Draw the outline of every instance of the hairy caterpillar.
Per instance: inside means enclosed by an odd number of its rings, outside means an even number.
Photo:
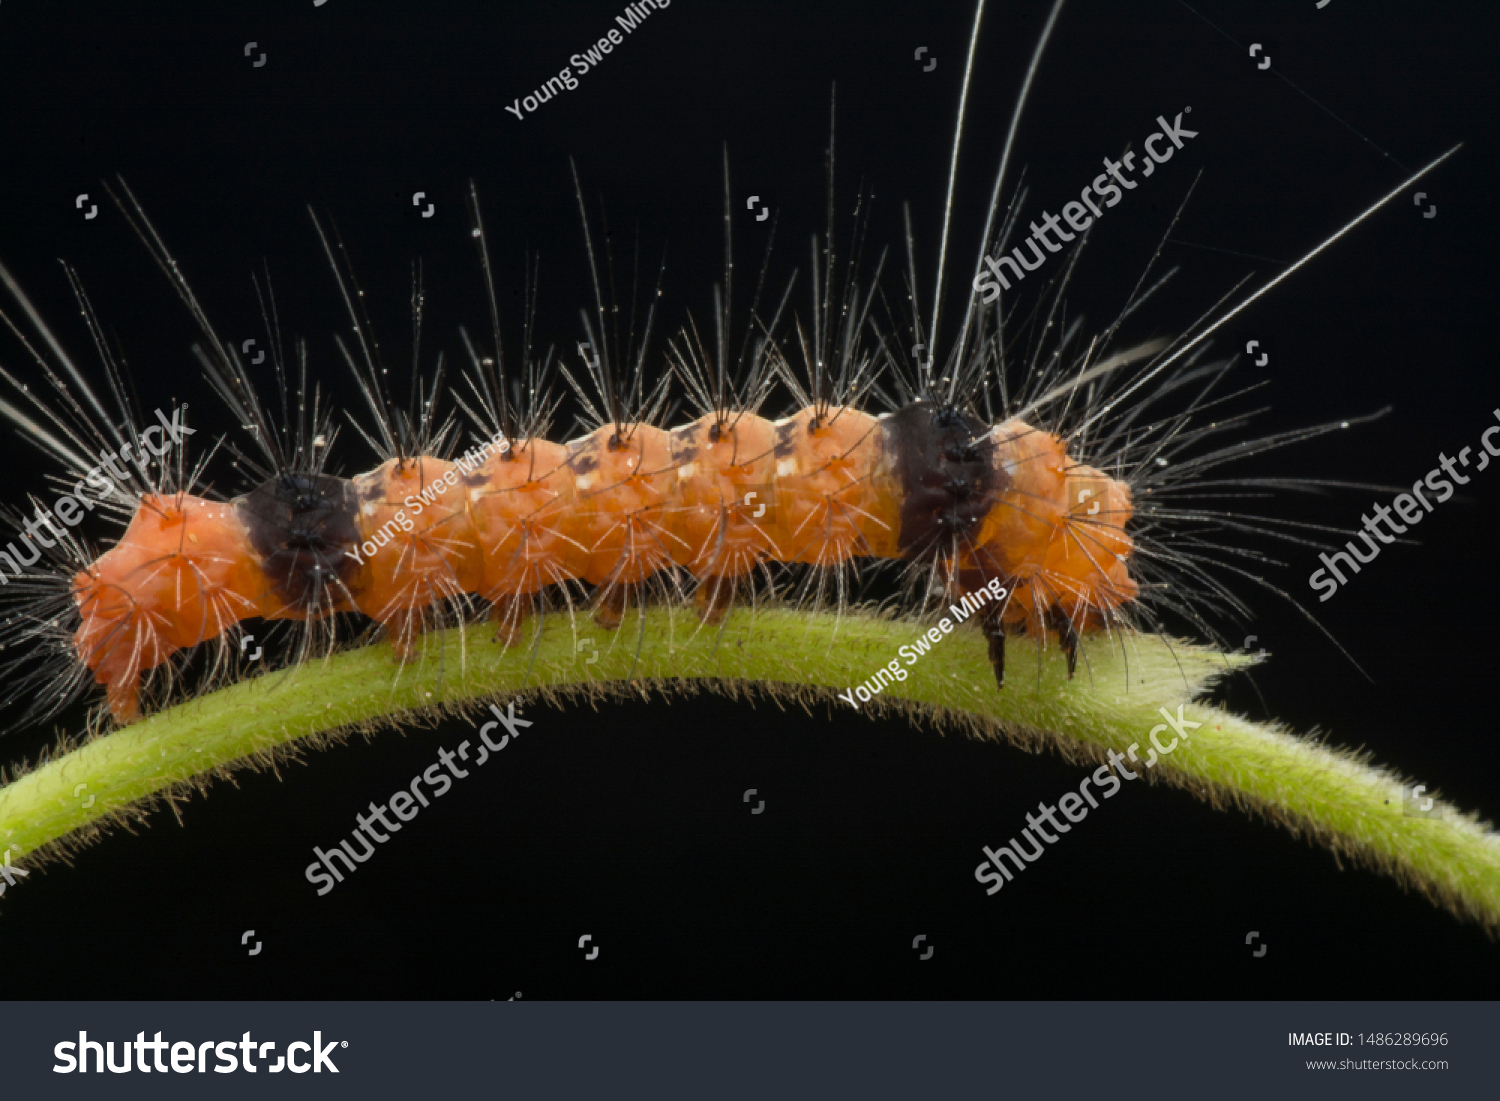
[[[363,454],[357,445],[358,441],[351,441],[346,435],[340,442],[340,447],[336,449],[332,447],[328,449],[333,456],[337,465],[333,468],[345,474],[364,469],[375,464],[364,459]],[[153,187],[140,188],[153,210],[153,214],[159,221],[164,221],[171,231],[171,235],[177,238],[177,249],[182,250],[180,235],[185,227],[190,227],[194,224],[191,216],[184,216],[178,213],[164,215],[155,197],[157,191]],[[578,251],[576,246],[568,243],[576,240],[576,214],[571,227],[573,236],[564,238],[561,234],[555,235],[553,239],[562,241],[562,244],[553,244],[550,238],[548,244],[548,260],[559,253],[565,254],[565,259],[571,259],[569,248],[574,255]],[[777,395],[765,413],[769,420],[795,410],[795,402],[782,395]],[[1115,151],[1112,146],[1103,145],[1098,141],[1092,141],[1086,137],[1070,138],[1067,143],[1070,147],[1075,144],[1084,147],[1084,152],[1101,154],[1108,152],[1113,155]],[[221,492],[230,495],[242,492],[254,479],[227,477],[221,476],[219,486]],[[1172,191],[1164,196],[1169,205],[1175,203],[1180,194],[1177,188],[1177,184],[1188,179],[1189,175],[1186,171],[1181,177],[1158,177],[1156,183],[1166,180]],[[341,372],[336,356],[330,357],[325,355],[321,361],[321,369],[319,373],[325,377],[331,377]],[[552,327],[549,331],[558,335],[566,347],[572,347],[572,339],[577,327],[557,325]],[[951,66],[956,65],[957,61],[954,50],[950,48],[943,56],[942,64],[938,71],[938,76],[951,71]],[[1139,260],[1149,253],[1152,242],[1148,241],[1145,246],[1145,252],[1137,252],[1129,269],[1129,280],[1134,280],[1139,266]],[[895,351],[902,352],[917,342],[902,335],[890,340],[890,344]],[[210,404],[193,401],[194,422],[201,425]],[[879,412],[879,398],[872,396],[855,404],[860,408],[869,410],[872,414]],[[191,380],[180,383],[169,396],[188,397],[192,392]],[[1153,235],[1158,234],[1171,212],[1169,208],[1164,215],[1157,211],[1158,217],[1152,224],[1151,231]],[[1136,136],[1134,121],[1128,120],[1111,133]],[[974,188],[982,190],[988,187],[988,173],[993,166],[987,162],[983,167],[983,178],[975,181]],[[1324,212],[1335,211],[1344,212],[1344,207],[1330,197],[1321,205]],[[700,170],[697,175],[701,183],[711,185],[715,182],[715,175],[711,172],[704,172]],[[555,433],[548,433],[548,439],[561,440],[578,434],[576,432],[563,430]],[[159,405],[170,415],[172,406],[163,402],[154,402],[148,399],[144,407],[148,412],[148,418],[153,405]],[[677,425],[693,418],[687,416],[675,416],[663,422],[663,425]],[[1302,244],[1319,239],[1303,226],[1303,233],[1298,239]],[[457,210],[457,205],[453,198],[458,192],[454,189],[450,189],[448,211],[453,212]],[[934,163],[928,167],[929,175],[940,176],[941,163]],[[257,332],[257,330],[239,326],[235,333],[236,337]],[[924,231],[935,230],[930,217],[920,220]],[[717,158],[717,147],[718,130],[710,136],[714,157]],[[963,283],[962,273],[955,272],[950,275],[950,283],[959,284]],[[682,288],[668,278],[667,285],[669,293],[675,294]],[[1213,242],[1215,238],[1185,233],[1182,235],[1193,240],[1201,239]],[[192,249],[187,249],[185,259],[191,264],[196,261],[200,266],[202,262],[193,256]],[[651,377],[663,371],[663,366],[658,356]],[[246,367],[252,375],[258,374],[263,386],[267,376],[258,372],[252,367]],[[1038,202],[1046,202],[1051,193],[1036,192]],[[336,202],[328,205],[340,210],[347,224],[348,218],[344,208]],[[841,86],[841,103],[853,102]],[[1279,307],[1284,307],[1288,300],[1284,297],[1278,297],[1275,304]],[[136,343],[126,345],[136,352],[138,358],[140,354],[140,345]],[[139,189],[141,185],[134,172],[129,172],[132,181]],[[1008,84],[1013,85],[1015,80],[1013,73],[1007,73],[1005,78]],[[1269,373],[1274,375],[1279,361],[1273,356],[1273,365]],[[984,150],[986,161],[992,160],[992,150],[988,148]],[[1273,255],[1285,255],[1285,253],[1271,248],[1266,249]],[[1273,635],[1269,645],[1276,649],[1278,639]],[[1155,100],[1149,103],[1153,111],[1161,108]],[[592,158],[585,158],[585,162],[593,171],[594,165]],[[1285,399],[1278,394],[1277,403],[1285,408]],[[318,363],[318,347],[314,347],[314,364]],[[231,656],[235,651],[235,645],[232,640],[228,649]],[[1334,414],[1320,411],[1314,416],[1323,417]],[[216,297],[216,303],[225,301],[225,295],[221,294]],[[951,117],[951,96],[947,102],[947,112]],[[1011,687],[1006,691],[1016,690],[1017,684],[1013,677]],[[1377,404],[1384,400],[1384,391],[1381,396],[1373,400]],[[553,186],[564,186],[560,179],[555,179]],[[1204,108],[1200,105],[1195,115],[1196,118],[1203,112]],[[930,243],[933,239],[930,231],[924,239]],[[967,251],[973,252],[971,241],[965,245]],[[921,208],[923,214],[930,213],[931,207]],[[1051,429],[1053,424],[1044,420],[1044,427]],[[1206,617],[1212,622],[1217,620],[1216,614]],[[789,194],[785,186],[782,189],[783,198]],[[1361,407],[1364,403],[1354,400],[1355,407]],[[1238,644],[1242,636],[1236,635],[1233,640]],[[202,435],[194,437],[194,442],[204,439]],[[1143,335],[1157,335],[1148,329]],[[1067,172],[1062,174],[1071,178],[1075,173]],[[695,301],[704,296],[697,293],[694,297]],[[799,302],[803,296],[800,289],[797,297]],[[733,142],[736,132],[732,130],[730,136]],[[742,197],[736,194],[736,204],[740,202]],[[1141,213],[1143,219],[1147,217],[1143,207]],[[1118,281],[1120,277],[1117,271],[1113,278]],[[561,176],[561,172],[553,172],[554,177]],[[494,193],[486,188],[487,197]],[[1111,470],[1115,469],[1107,465],[1102,469]],[[1347,400],[1340,408],[1348,408]],[[106,306],[106,315],[113,311]],[[1080,393],[1079,401],[1082,403],[1084,395]],[[1267,642],[1263,637],[1261,644],[1266,646]],[[1070,183],[1070,179],[1063,179],[1063,183]],[[179,341],[177,347],[181,347],[184,342]],[[1140,102],[1145,102],[1145,97],[1140,97]],[[700,226],[708,224],[700,220]],[[905,193],[895,192],[898,197]],[[791,350],[795,353],[796,349],[794,344]],[[540,173],[540,168],[531,170]],[[1156,301],[1163,301],[1159,295]],[[178,358],[184,358],[179,351]],[[743,173],[739,173],[740,178],[744,178]],[[1444,225],[1440,219],[1438,226]],[[112,213],[106,205],[105,210]],[[802,383],[806,385],[805,375]],[[800,364],[797,373],[801,373]],[[357,446],[348,446],[352,442]],[[452,227],[451,219],[448,226]],[[440,204],[440,214],[443,209]],[[326,277],[320,276],[326,282]],[[1238,509],[1242,506],[1232,506]],[[1115,140],[1112,135],[1110,141]],[[932,290],[929,285],[927,291]],[[1148,466],[1147,473],[1151,473]],[[802,287],[805,291],[805,282]],[[107,301],[100,298],[101,302]],[[13,648],[10,653],[15,653]],[[258,636],[257,642],[261,641]],[[826,125],[822,128],[826,130]],[[1187,167],[1191,169],[1191,164]],[[706,130],[702,133],[707,134]]]
[[[400,661],[413,657],[423,619],[475,597],[491,606],[504,634],[517,639],[525,610],[549,588],[579,581],[592,590],[596,620],[616,627],[635,593],[654,578],[686,576],[705,622],[719,619],[741,583],[772,562],[836,571],[856,558],[899,560],[931,568],[933,586],[955,601],[999,581],[1007,595],[980,618],[998,683],[1003,685],[1005,633],[1057,638],[1074,669],[1080,637],[1139,616],[1132,492],[1160,480],[1148,461],[1225,428],[1189,429],[1193,414],[1139,427],[1136,413],[1173,386],[1207,332],[1115,355],[1119,321],[1082,346],[1076,322],[1058,339],[1032,340],[1026,391],[1013,396],[1005,386],[1007,325],[997,257],[1022,277],[1007,251],[1023,220],[1016,200],[1002,207],[1009,140],[997,174],[974,268],[998,277],[964,305],[957,337],[940,330],[949,226],[963,118],[961,102],[931,311],[916,310],[916,255],[908,227],[907,317],[876,324],[877,274],[863,290],[857,258],[834,270],[832,140],[829,146],[830,214],[821,277],[814,251],[814,331],[810,342],[800,331],[802,371],[791,369],[780,324],[786,299],[768,322],[752,312],[754,351],[731,366],[725,346],[732,307],[728,162],[724,169],[726,271],[714,353],[685,328],[667,358],[700,414],[678,428],[660,422],[670,373],[646,380],[652,305],[639,343],[629,334],[633,382],[609,359],[605,301],[592,237],[586,241],[596,303],[585,362],[601,408],[573,384],[595,428],[565,444],[538,434],[551,401],[531,373],[526,401],[507,393],[493,280],[475,199],[472,216],[490,296],[496,360],[469,353],[491,432],[478,451],[451,456],[453,427],[437,407],[442,367],[416,407],[399,414],[384,390],[384,367],[354,284],[319,227],[359,344],[361,391],[377,423],[372,437],[383,463],[349,479],[326,471],[331,421],[270,416],[238,351],[218,334],[133,196],[121,205],[196,319],[207,344],[198,354],[214,387],[253,438],[259,484],[223,501],[202,497],[181,453],[151,463],[132,425],[123,437],[72,362],[59,367],[82,396],[59,384],[63,413],[37,405],[50,428],[16,420],[92,486],[107,446],[136,457],[130,490],[138,499],[120,543],[93,559],[38,504],[32,521],[59,534],[59,548],[32,526],[0,552],[0,581],[52,551],[79,569],[63,573],[78,621],[70,647],[122,723],[140,716],[140,678],[252,618],[312,622],[353,611],[384,626]],[[1148,177],[1191,137],[1180,112],[1146,143],[1140,166]],[[1138,188],[1108,156],[1088,210]],[[758,412],[779,377],[799,400],[778,420]],[[883,379],[898,391],[884,416],[857,407]],[[266,322],[284,398],[287,385],[272,303]],[[1074,414],[1075,397],[1115,393],[1101,413]],[[56,644],[69,601],[60,601],[41,630]],[[1030,242],[1037,264],[1058,249],[1040,230]],[[91,319],[117,398],[126,389]],[[28,304],[26,311],[55,356],[62,349]],[[942,364],[920,350],[936,341],[947,348]],[[1247,446],[1197,458],[1202,469]],[[914,369],[892,345],[914,342]],[[1122,367],[1139,362],[1139,378],[1120,383]],[[308,400],[306,364],[295,385]],[[1121,316],[1139,307],[1140,284]],[[1057,237],[1073,240],[1049,214]]]
[[[528,361],[530,405],[518,410],[508,390],[490,267],[476,195],[469,196],[482,266],[490,286],[496,360],[470,353],[476,373],[468,380],[493,420],[493,438],[449,461],[451,426],[437,409],[442,367],[404,414],[394,408],[374,340],[330,238],[317,226],[364,357],[360,366],[342,346],[375,419],[381,466],[347,479],[325,472],[330,422],[268,413],[236,351],[220,337],[137,201],[124,184],[116,200],[201,327],[207,345],[196,350],[207,377],[261,449],[260,484],[221,504],[185,489],[142,491],[121,542],[71,576],[68,592],[79,620],[71,645],[121,723],[140,717],[139,680],[192,646],[215,641],[249,618],[314,622],[351,610],[384,626],[398,662],[413,659],[423,619],[479,596],[508,637],[518,639],[526,610],[554,586],[586,583],[597,622],[613,629],[642,588],[674,570],[689,575],[701,619],[721,619],[739,583],[773,562],[833,572],[860,558],[902,560],[930,572],[946,603],[1001,587],[979,617],[998,687],[1004,687],[1006,633],[1058,638],[1074,673],[1080,637],[1124,623],[1140,589],[1131,573],[1130,486],[1070,454],[1068,440],[1023,420],[1139,359],[1147,369],[1122,389],[1127,397],[1149,384],[1175,386],[1182,370],[1164,375],[1224,320],[1185,340],[1114,351],[1115,325],[1079,351],[1068,351],[1078,327],[1034,351],[1032,398],[996,419],[977,417],[976,388],[990,409],[992,379],[1004,374],[1004,310],[995,287],[968,303],[942,379],[920,358],[893,411],[877,417],[850,404],[896,365],[871,313],[876,288],[861,289],[857,255],[835,272],[831,224],[821,279],[814,253],[814,336],[800,335],[808,380],[805,390],[777,345],[776,318],[765,324],[741,377],[730,377],[724,345],[731,316],[717,316],[717,363],[683,330],[672,363],[705,411],[677,429],[655,424],[671,376],[647,385],[645,356],[654,305],[626,345],[636,359],[633,382],[624,384],[606,356],[611,343],[593,238],[584,234],[597,301],[585,361],[603,410],[567,375],[597,428],[565,444],[525,433],[550,401]],[[128,442],[73,401],[70,418],[31,398],[65,444],[21,414],[14,419],[86,482],[99,474],[76,456],[111,441],[148,482],[148,448],[181,478],[185,456],[149,446],[145,431],[127,422]],[[1136,431],[1132,446],[1153,454],[1203,437],[1188,412]],[[18,576],[49,547],[33,524],[64,534],[40,504],[34,519],[0,557]],[[1015,208],[1001,221],[1002,160],[979,253],[984,264],[1003,254],[1017,220]],[[774,422],[744,406],[741,391],[765,400],[771,371],[787,382],[802,407]],[[729,172],[725,163],[726,299],[730,291]],[[56,354],[59,347],[7,273],[6,280]],[[62,368],[102,410],[77,367],[64,359]],[[937,330],[942,268],[928,327]],[[124,389],[101,342],[113,390]],[[306,412],[306,363],[295,387]],[[72,393],[38,357],[64,400]],[[414,325],[420,334],[420,282],[414,291]],[[1101,420],[1090,412],[1070,440]],[[278,388],[289,387],[277,348]],[[273,304],[266,336],[278,344]],[[924,320],[912,317],[910,335],[923,336]]]
[[[139,678],[184,649],[216,638],[246,618],[310,620],[353,609],[389,630],[399,659],[412,657],[423,612],[447,599],[480,595],[513,631],[515,611],[549,585],[578,580],[597,588],[599,622],[616,627],[632,591],[677,566],[694,577],[704,618],[721,616],[735,585],[767,561],[837,568],[856,556],[919,561],[936,555],[954,601],[1000,582],[1006,595],[982,616],[998,684],[1004,684],[1004,631],[1058,631],[1073,663],[1080,632],[1102,629],[1137,590],[1128,572],[1130,500],[1126,486],[1069,457],[1063,442],[1015,417],[989,427],[957,407],[923,398],[880,418],[824,398],[778,421],[721,405],[680,429],[615,418],[566,445],[514,434],[515,416],[500,406],[501,438],[451,461],[401,448],[375,470],[346,480],[321,472],[321,454],[305,466],[274,445],[266,450],[273,476],[225,504],[187,493],[144,493],[120,542],[74,575],[71,594],[80,618],[73,645],[122,723],[139,717]],[[244,368],[208,329],[220,360],[205,359],[216,384],[265,441],[284,437],[237,374]],[[29,531],[18,538],[32,564],[41,556]],[[7,552],[2,559],[20,576],[20,564]],[[620,400],[603,380],[614,413]],[[755,506],[757,491],[775,506]]]

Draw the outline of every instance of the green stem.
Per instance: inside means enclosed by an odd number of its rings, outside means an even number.
[[[838,709],[849,706],[835,695],[869,679],[923,632],[917,623],[861,615],[737,609],[720,629],[700,628],[687,612],[658,609],[609,633],[580,618],[549,616],[524,644],[505,649],[481,625],[427,637],[424,659],[399,668],[380,644],[234,684],[78,746],[0,789],[0,849],[33,864],[87,839],[112,820],[142,813],[154,798],[180,796],[235,766],[263,762],[343,728],[396,724],[412,714],[461,710],[487,698],[531,694],[706,688],[828,700]],[[863,710],[894,708],[1031,748],[1052,747],[1073,762],[1103,762],[1137,744],[1141,765],[1125,764],[1146,778],[1180,786],[1213,803],[1237,805],[1419,889],[1454,913],[1500,933],[1500,838],[1475,818],[1435,800],[1426,817],[1411,816],[1403,805],[1401,779],[1348,753],[1192,700],[1234,667],[1251,660],[1149,635],[1129,635],[1089,646],[1072,681],[1059,651],[1011,643],[1009,684],[997,692],[981,637],[964,627],[938,644]],[[1151,731],[1179,712],[1190,734],[1148,769]],[[1178,736],[1168,728],[1156,732],[1164,746]]]

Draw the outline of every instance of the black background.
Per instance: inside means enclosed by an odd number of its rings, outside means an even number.
[[[134,835],[122,832],[7,893],[0,914],[5,989],[14,997],[321,997],[1484,997],[1494,993],[1500,951],[1479,931],[1279,830],[1160,788],[1129,788],[993,899],[971,877],[982,847],[1012,836],[1035,805],[1077,785],[1078,770],[1053,759],[825,709],[809,715],[704,698],[690,702],[531,709],[529,738],[417,819],[326,898],[301,877],[313,846],[334,846],[372,799],[382,801],[463,737],[460,727],[363,739],[272,775],[245,774]],[[722,144],[729,143],[741,274],[757,264],[766,229],[743,209],[749,194],[778,207],[777,278],[806,265],[808,236],[823,228],[830,83],[837,81],[840,214],[861,179],[877,194],[871,239],[898,245],[901,202],[910,201],[928,294],[971,11],[966,3],[671,3],[563,95],[519,122],[505,110],[609,29],[624,4],[248,3],[229,13],[200,4],[9,3],[0,8],[0,254],[71,348],[93,361],[56,257],[73,262],[129,362],[145,408],[188,399],[196,425],[225,427],[190,358],[193,326],[101,190],[101,178],[122,172],[153,216],[227,340],[261,334],[249,273],[269,262],[285,326],[308,338],[320,379],[348,401],[331,335],[345,325],[305,207],[331,212],[349,247],[390,360],[409,357],[410,262],[423,257],[428,294],[428,357],[487,322],[462,196],[477,181],[513,339],[525,250],[541,253],[542,339],[571,351],[589,294],[569,155],[623,242],[639,231],[648,268],[667,252],[661,333],[706,310],[721,268]],[[1204,176],[1165,255],[1183,274],[1131,324],[1137,337],[1179,332],[1246,273],[1256,287],[1454,142],[1463,152],[1418,186],[1438,208],[1430,220],[1405,195],[1221,331],[1222,350],[1256,339],[1269,354],[1267,432],[1394,406],[1380,423],[1247,464],[1240,471],[1407,485],[1480,436],[1500,399],[1493,364],[1496,12],[1490,4],[1151,3],[1068,5],[1041,67],[1017,144],[1035,210],[1061,207],[1113,156],[1189,105],[1199,138],[1103,219],[1070,299],[1100,325],[1118,310],[1199,168]],[[1246,588],[1270,665],[1226,696],[1236,706],[1357,746],[1490,816],[1500,809],[1491,689],[1496,656],[1490,471],[1322,606],[1305,587],[1316,553],[1288,547],[1272,580],[1308,604],[1370,674],[1369,682],[1285,603]],[[1047,5],[992,1],[982,29],[955,215],[955,249],[967,266],[1012,106]],[[1257,506],[1348,531],[1379,494],[1364,491]],[[36,454],[5,438],[9,498],[44,485]],[[9,732],[3,759],[35,755],[49,731]],[[352,432],[341,438],[344,473],[373,465]],[[1272,72],[1247,60],[1247,43],[1266,42]],[[768,808],[752,817],[741,794],[753,786]],[[85,221],[74,200],[86,191],[101,213]],[[240,936],[252,928],[265,949],[248,958]],[[425,221],[411,204],[416,190],[437,206]],[[586,932],[602,952],[588,963],[576,943]],[[1244,937],[1254,929],[1269,952],[1254,959]],[[0,363],[27,367],[12,341]]]

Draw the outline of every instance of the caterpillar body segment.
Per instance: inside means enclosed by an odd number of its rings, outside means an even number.
[[[404,660],[414,659],[416,638],[426,609],[482,590],[484,569],[480,539],[465,499],[468,490],[485,482],[482,476],[448,460],[422,456],[406,461],[392,459],[353,480],[361,544],[357,553],[364,559],[348,590],[354,608],[385,625],[397,654]]]
[[[1113,611],[1138,599],[1139,585],[1130,574],[1126,561],[1134,551],[1134,542],[1124,528],[1133,516],[1130,487],[1089,466],[1077,465],[1067,471],[1065,495],[1069,511],[1050,539],[1039,576],[1045,579],[1053,595],[1053,606],[1082,630],[1103,630]]]
[[[776,468],[776,428],[771,421],[749,412],[730,418],[713,411],[670,434],[677,482],[674,526],[686,554],[681,564],[698,580],[695,601],[701,618],[716,623],[727,611],[738,582],[750,577],[768,561],[784,561],[786,537],[782,529]]]
[[[893,558],[899,555],[899,499],[889,476],[885,435],[879,418],[849,407],[812,405],[777,423],[777,492],[788,561],[826,567],[838,565],[856,557]]]
[[[574,483],[573,512],[563,520],[563,532],[584,550],[577,577],[594,586],[636,585],[688,558],[688,546],[672,528],[677,481],[669,432],[652,425],[637,423],[624,426],[609,424],[568,445],[568,467]]]
[[[1068,514],[1066,487],[1067,453],[1056,438],[1018,420],[1009,420],[994,428],[996,485],[1003,507],[988,510],[974,539],[977,558],[986,572],[995,571],[1013,580],[1026,581],[1043,565],[1038,551],[1047,546]]]
[[[74,636],[77,653],[99,683],[107,687],[109,705],[117,721],[128,722],[139,716],[139,674],[165,662],[173,653],[218,638],[243,619],[255,616],[275,617],[278,609],[267,591],[265,569],[232,505],[181,494],[170,497],[146,495],[119,542],[73,578],[73,596],[81,621]]]
[[[352,593],[362,586],[358,548],[364,538],[357,521],[356,485],[334,476],[287,471],[231,502],[235,516],[261,563],[262,578],[250,595],[267,618],[307,621],[355,608]]]
[[[483,571],[479,596],[494,603],[535,596],[549,586],[578,578],[587,549],[565,530],[563,521],[574,513],[575,482],[568,464],[568,446],[541,439],[525,439],[488,457],[479,470],[483,482],[467,491],[468,507],[478,537]]]

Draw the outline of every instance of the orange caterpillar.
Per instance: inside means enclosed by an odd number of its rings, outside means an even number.
[[[744,583],[773,563],[835,569],[858,559],[898,560],[928,572],[952,600],[999,583],[1006,595],[978,616],[999,686],[1004,684],[1004,636],[1058,637],[1073,670],[1081,634],[1110,628],[1139,593],[1130,571],[1132,498],[1126,485],[1072,458],[1061,438],[1014,417],[990,427],[957,401],[959,375],[981,388],[997,367],[976,304],[954,354],[965,366],[940,399],[929,367],[898,409],[878,417],[855,407],[889,357],[860,350],[874,292],[855,287],[856,255],[836,280],[832,246],[814,250],[814,334],[799,334],[812,385],[806,394],[771,341],[782,308],[733,365],[726,349],[728,306],[716,305],[717,356],[711,358],[687,330],[669,358],[703,415],[675,430],[656,425],[666,383],[643,398],[645,335],[638,344],[632,389],[617,388],[607,352],[619,335],[609,327],[586,215],[585,240],[595,285],[596,318],[584,324],[596,354],[584,357],[606,407],[602,414],[568,377],[598,428],[564,445],[545,438],[549,403],[540,393],[528,323],[523,360],[531,406],[524,422],[507,394],[494,289],[477,201],[471,190],[471,214],[489,294],[496,360],[474,359],[471,382],[487,411],[493,441],[451,459],[450,424],[434,420],[442,368],[407,413],[394,411],[342,252],[315,222],[363,353],[363,368],[344,350],[377,423],[371,441],[385,456],[378,468],[346,480],[322,470],[333,432],[303,376],[290,387],[278,353],[274,360],[283,416],[274,423],[127,188],[119,205],[199,323],[208,347],[196,349],[208,380],[252,438],[261,460],[237,453],[260,484],[226,503],[192,495],[198,474],[137,471],[128,528],[117,544],[97,557],[74,547],[63,599],[79,620],[70,637],[58,637],[70,617],[55,604],[53,644],[67,651],[75,681],[88,676],[105,687],[111,712],[122,724],[140,717],[142,675],[254,618],[321,623],[338,613],[357,613],[383,626],[399,662],[414,658],[424,625],[468,600],[488,601],[501,638],[514,643],[530,610],[555,586],[591,585],[595,620],[612,630],[653,579],[692,577],[700,619],[721,620]],[[58,453],[73,467],[118,432],[85,415],[86,432]],[[802,408],[775,422],[756,413],[779,373]],[[291,393],[304,398],[295,419],[286,410]],[[730,301],[726,216],[726,271],[722,304]],[[107,355],[114,392],[125,391]],[[272,315],[268,344],[280,349]],[[743,393],[729,379],[749,375]]]
[[[878,417],[848,407],[814,404],[783,420],[715,412],[672,432],[645,423],[609,424],[565,446],[534,437],[508,440],[471,459],[395,458],[350,481],[322,474],[282,474],[226,504],[184,494],[144,496],[121,542],[76,574],[71,591],[82,619],[74,643],[120,723],[139,717],[139,677],[176,652],[217,637],[245,618],[317,619],[339,611],[358,611],[386,627],[399,660],[411,658],[424,610],[465,594],[488,599],[511,636],[527,600],[552,584],[576,579],[597,587],[596,621],[617,627],[631,590],[677,567],[696,578],[699,614],[709,620],[723,616],[736,585],[767,561],[835,566],[854,558],[936,559],[958,595],[1000,579],[1009,597],[983,621],[999,683],[1003,683],[1003,634],[1058,632],[1073,662],[1079,633],[1101,629],[1137,592],[1126,566],[1134,544],[1124,528],[1132,513],[1128,487],[1090,467],[1074,464],[1058,438],[1014,419],[989,429],[971,416],[924,401]]]
[[[907,219],[906,321],[881,328],[869,317],[880,268],[863,295],[856,289],[865,196],[856,203],[854,252],[836,278],[832,132],[827,150],[829,231],[812,245],[813,339],[797,328],[812,387],[805,394],[774,347],[781,307],[767,325],[753,318],[736,364],[728,354],[732,196],[725,162],[725,277],[715,302],[716,362],[686,330],[669,358],[703,415],[680,428],[660,428],[664,386],[642,401],[648,337],[637,342],[633,309],[626,347],[635,349],[633,393],[617,393],[605,347],[620,346],[615,307],[606,311],[580,183],[574,173],[595,295],[591,369],[607,407],[602,415],[578,392],[598,428],[564,445],[545,438],[550,406],[539,394],[527,320],[529,422],[519,424],[505,388],[495,288],[473,187],[469,203],[489,298],[499,387],[480,369],[472,380],[494,422],[496,442],[455,460],[432,416],[441,369],[417,416],[392,414],[363,307],[320,224],[317,228],[361,347],[363,367],[339,344],[378,420],[382,465],[350,480],[323,473],[330,424],[304,408],[288,427],[288,395],[308,396],[307,379],[290,388],[276,358],[284,415],[275,427],[129,189],[108,190],[198,323],[208,347],[197,351],[211,382],[260,450],[256,489],[224,503],[191,494],[203,470],[184,471],[181,454],[147,463],[121,396],[129,392],[75,277],[69,273],[123,415],[109,415],[3,267],[0,274],[63,371],[26,344],[62,401],[55,412],[0,367],[44,424],[0,401],[0,413],[63,464],[69,480],[96,477],[93,454],[131,454],[128,530],[98,557],[62,530],[51,575],[20,577],[43,551],[17,554],[14,614],[0,622],[0,651],[40,640],[66,663],[9,678],[8,698],[37,699],[33,714],[65,701],[89,678],[104,687],[117,722],[139,717],[142,676],[253,617],[314,624],[355,612],[383,626],[399,661],[411,660],[425,625],[456,603],[488,601],[501,638],[513,643],[526,616],[554,586],[592,585],[594,619],[613,630],[652,579],[692,577],[700,619],[720,621],[745,583],[774,563],[834,570],[859,558],[906,562],[952,601],[1000,583],[1005,595],[978,614],[998,686],[1004,685],[1006,635],[1059,640],[1073,673],[1080,639],[1168,601],[1202,626],[1191,598],[1140,584],[1143,567],[1208,583],[1207,604],[1247,612],[1196,557],[1155,542],[1153,533],[1172,522],[1209,529],[1229,514],[1170,495],[1193,476],[1238,456],[1349,426],[1344,421],[1221,448],[1168,471],[1169,458],[1243,422],[1239,415],[1195,427],[1192,417],[1220,400],[1210,393],[1229,364],[1198,365],[1196,346],[1392,196],[1393,192],[1233,309],[1183,339],[1113,352],[1118,326],[1148,295],[1145,272],[1115,322],[1086,343],[1059,313],[1066,272],[1050,304],[1033,309],[1027,341],[1014,340],[1015,310],[997,296],[965,295],[956,336],[940,325],[968,71],[950,166],[931,312],[918,314],[915,239]],[[1017,109],[996,176],[970,283],[1003,252],[1022,215],[1001,201]],[[1059,398],[1098,402],[1063,436],[1022,419]],[[801,408],[777,422],[756,413],[769,392],[772,360]],[[885,369],[898,381],[899,407],[879,417],[858,408]],[[1140,410],[1200,376],[1207,381],[1184,411],[1139,417]],[[1136,525],[1131,486],[1080,460],[1084,450],[1129,473],[1145,507]],[[1007,362],[1022,357],[1027,400],[1015,405],[1006,388]],[[1140,375],[1110,394],[1107,373],[1150,355]],[[894,348],[913,347],[916,385],[901,377]],[[997,391],[1008,417],[980,419],[973,411]],[[266,318],[268,345],[281,346],[273,307]],[[754,344],[744,391],[732,384]],[[1234,514],[1236,529],[1276,533]],[[15,528],[34,522],[0,506]],[[919,352],[943,347],[942,367]]]

